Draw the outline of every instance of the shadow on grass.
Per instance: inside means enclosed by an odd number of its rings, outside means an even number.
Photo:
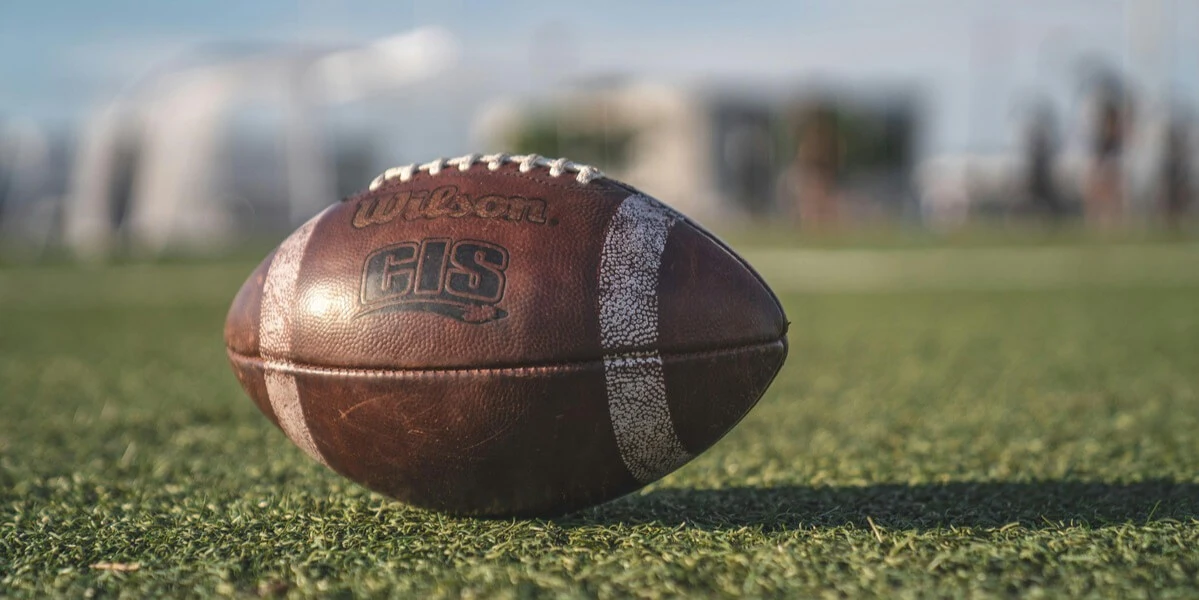
[[[1199,485],[1165,480],[1151,480],[1143,482],[1116,484],[1063,481],[1046,481],[1022,483],[956,483],[913,485],[891,484],[856,487],[821,487],[787,486],[766,488],[740,487],[710,490],[662,489],[632,496],[557,520],[565,527],[650,523],[673,524],[684,523],[706,529],[760,527],[767,531],[800,528],[845,526],[869,527],[867,516],[879,527],[901,529],[932,529],[952,526],[982,528],[999,527],[1016,522],[1029,529],[1046,529],[1072,525],[1099,525],[1169,519],[1184,521],[1199,518]]]

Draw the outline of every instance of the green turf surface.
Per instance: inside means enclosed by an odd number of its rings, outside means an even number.
[[[450,518],[415,510],[360,489],[306,459],[246,400],[225,362],[220,337],[226,303],[252,263],[99,267],[0,268],[0,595],[290,595],[529,596],[601,597],[699,595],[803,596],[1062,595],[1193,597],[1199,593],[1199,289],[1199,249],[1179,243],[1026,254],[1026,249],[936,258],[937,248],[853,254],[800,253],[794,265],[776,251],[750,250],[783,294],[793,326],[791,359],[763,402],[725,440],[690,465],[641,493],[570,517],[549,521],[486,521]],[[91,566],[106,562],[139,564],[126,574]]]

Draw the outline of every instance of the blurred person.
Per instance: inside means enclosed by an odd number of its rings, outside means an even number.
[[[5,131],[4,122],[0,118],[0,227],[2,227],[6,216],[6,207],[8,199],[10,186],[11,174],[9,151]]]
[[[774,140],[771,136],[769,117],[759,115],[745,114],[727,132],[723,141],[723,158],[736,202],[751,214],[758,215],[768,212],[772,192],[771,185],[776,167],[774,163]]]
[[[1189,122],[1179,117],[1174,117],[1169,123],[1166,136],[1161,178],[1163,211],[1168,226],[1174,230],[1179,230],[1195,194],[1190,171],[1193,157],[1189,142]]]
[[[1120,222],[1124,213],[1124,192],[1123,155],[1132,124],[1132,107],[1122,86],[1114,78],[1108,77],[1100,83],[1097,90],[1097,109],[1094,122],[1095,128],[1090,167],[1084,193],[1084,212],[1088,223],[1099,228],[1110,228]]]
[[[819,104],[800,112],[795,131],[796,150],[793,162],[783,173],[780,188],[786,208],[798,221],[802,229],[833,229],[842,219],[842,194],[838,183],[844,167],[845,145],[839,126],[835,109],[827,104]]]
[[[1031,211],[1035,214],[1057,222],[1066,214],[1063,200],[1054,180],[1054,165],[1058,156],[1059,143],[1056,119],[1052,107],[1047,104],[1043,104],[1034,110],[1029,122],[1026,138],[1026,148],[1027,158],[1025,184]]]

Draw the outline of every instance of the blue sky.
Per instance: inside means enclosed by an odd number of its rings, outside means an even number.
[[[428,25],[442,26],[458,39],[464,72],[486,72],[518,89],[538,89],[556,78],[627,72],[668,80],[805,82],[816,79],[865,86],[885,83],[917,86],[927,91],[934,117],[932,142],[937,149],[987,148],[1005,145],[1012,113],[1022,100],[1043,93],[1067,110],[1076,93],[1075,69],[1081,56],[1098,57],[1122,69],[1150,93],[1170,88],[1193,103],[1199,95],[1199,0],[1011,0],[1004,2],[949,0],[859,0],[748,2],[641,2],[621,0],[589,3],[486,2],[479,0],[397,2],[332,0],[166,1],[0,0],[0,116],[22,116],[49,123],[77,123],[87,112],[141,81],[157,68],[200,47],[226,43],[287,44],[354,44]]]

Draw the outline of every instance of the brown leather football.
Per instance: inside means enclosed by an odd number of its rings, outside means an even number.
[[[748,264],[703,228],[656,200],[587,166],[535,156],[477,155],[388,170],[366,191],[327,208],[292,234],[259,265],[235,297],[224,328],[228,355],[241,384],[265,415],[308,455],[352,480],[413,505],[459,514],[496,516],[561,514],[623,496],[673,471],[720,439],[759,399],[785,360],[787,320],[775,295]]]

